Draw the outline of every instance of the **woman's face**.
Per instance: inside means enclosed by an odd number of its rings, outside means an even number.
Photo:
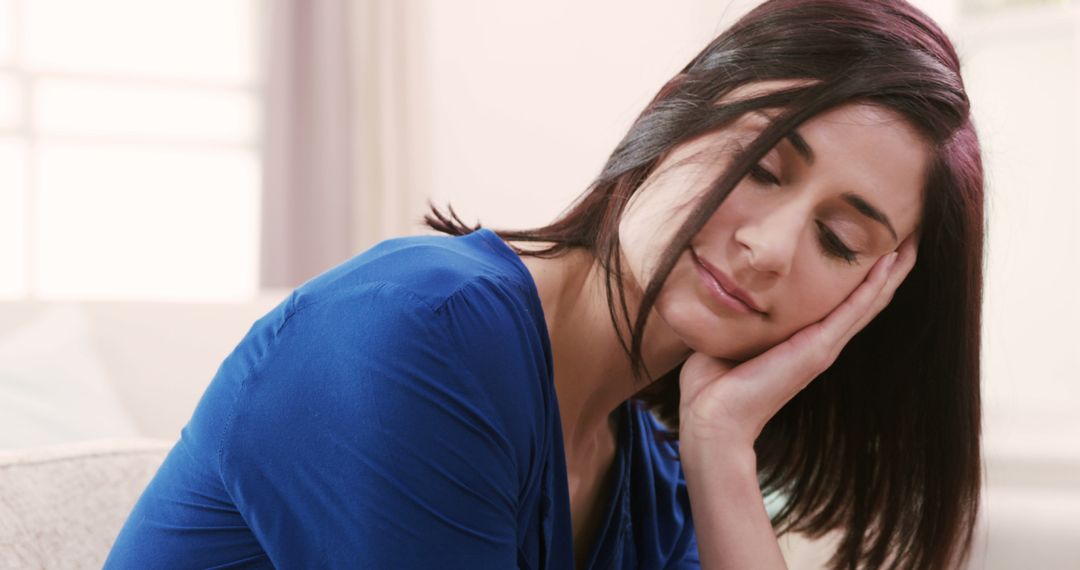
[[[743,360],[770,348],[802,328],[825,317],[862,282],[875,262],[917,229],[922,209],[922,179],[930,157],[927,145],[899,115],[874,105],[848,104],[811,118],[773,148],[718,208],[677,261],[654,306],[658,315],[690,348],[716,357]],[[750,113],[729,127],[691,141],[671,151],[630,202],[619,229],[625,263],[639,287],[649,282],[662,249],[708,184],[729,163],[734,150],[747,144],[768,125],[765,114]],[[726,291],[718,293],[697,259],[709,265]],[[737,288],[755,309],[728,294]],[[747,94],[753,86],[728,94],[728,98]]]

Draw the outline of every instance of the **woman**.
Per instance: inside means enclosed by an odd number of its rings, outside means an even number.
[[[140,499],[114,546],[106,567],[193,566],[432,568],[784,568],[776,534],[842,532],[832,567],[945,568],[963,564],[971,541],[980,488],[979,328],[983,229],[981,161],[955,51],[938,27],[906,2],[873,0],[769,0],[706,46],[648,105],[584,196],[555,223],[529,232],[472,228],[435,210],[424,220],[447,235],[390,239],[301,286],[254,327],[222,365],[174,449]],[[761,492],[782,494],[783,506],[770,520]]]

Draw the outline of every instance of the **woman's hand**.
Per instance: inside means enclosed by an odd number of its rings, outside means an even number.
[[[741,363],[716,358],[700,353],[693,353],[683,365],[680,376],[680,447],[684,454],[699,449],[715,449],[717,444],[749,450],[766,423],[795,395],[832,364],[848,341],[867,324],[888,304],[897,288],[913,267],[916,258],[917,242],[914,234],[902,243],[898,250],[879,259],[866,278],[845,300],[824,319],[804,328],[788,339],[756,357]]]

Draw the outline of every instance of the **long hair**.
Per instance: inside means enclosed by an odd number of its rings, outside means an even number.
[[[645,387],[634,396],[669,427],[668,437],[677,438],[680,366],[655,379],[643,368],[641,344],[645,324],[663,284],[681,253],[749,169],[792,130],[813,116],[843,104],[860,101],[896,111],[930,144],[931,160],[924,182],[924,201],[917,263],[886,308],[848,343],[833,365],[793,398],[767,424],[754,444],[762,493],[778,492],[787,500],[771,520],[778,534],[793,531],[817,538],[834,529],[843,533],[829,565],[835,568],[943,568],[961,565],[968,557],[978,510],[981,481],[980,327],[984,229],[982,161],[955,48],[940,28],[925,14],[903,0],[767,0],[712,41],[658,92],[632,125],[595,180],[554,223],[532,230],[494,230],[506,240],[555,243],[544,250],[517,253],[552,258],[574,247],[588,250],[606,273],[608,308],[615,328],[620,317],[632,333],[629,343],[619,334],[636,379]],[[769,107],[783,110],[709,186],[664,250],[658,268],[645,287],[635,321],[631,323],[621,278],[618,227],[625,205],[657,165],[679,144],[722,128],[749,111]],[[763,80],[809,80],[761,96],[718,104],[718,100],[740,85]],[[423,222],[441,232],[459,236],[480,228],[463,224],[451,207],[450,218],[433,206]]]

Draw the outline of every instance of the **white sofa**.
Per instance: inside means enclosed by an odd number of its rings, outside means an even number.
[[[269,291],[250,301],[233,303],[47,302],[0,303],[0,568],[99,568],[130,508],[170,448],[218,366],[255,321],[287,296],[288,291]],[[1037,568],[1044,570],[1080,569],[1080,471],[1075,464],[990,458],[986,508],[971,569]],[[820,569],[827,555],[826,542],[810,543],[798,537],[784,537],[780,542],[792,569]]]
[[[246,302],[143,302],[121,301],[0,303],[0,569],[31,568],[99,568],[131,507],[177,438],[218,366],[255,321],[287,296],[289,291],[268,291]]]

